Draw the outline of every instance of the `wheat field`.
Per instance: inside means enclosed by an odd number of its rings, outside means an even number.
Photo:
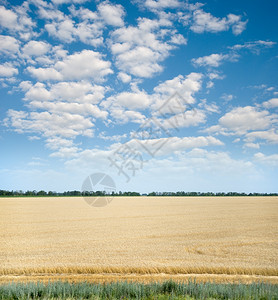
[[[278,197],[115,197],[109,205],[101,208],[89,206],[82,197],[64,197],[26,198],[0,198],[0,282],[14,281],[57,280],[80,281],[84,280],[99,282],[119,280],[132,280],[145,282],[171,279],[184,281],[194,278],[198,281],[231,282],[246,282],[263,281],[278,283],[278,241],[277,237],[278,219]]]

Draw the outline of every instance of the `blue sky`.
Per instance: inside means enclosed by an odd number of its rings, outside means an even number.
[[[206,191],[277,192],[278,142],[278,104],[277,1],[227,1],[213,0],[201,2],[176,0],[95,1],[89,0],[43,0],[10,1],[0,0],[0,51],[1,55],[0,70],[0,142],[1,148],[0,188],[11,190],[47,190],[59,191],[80,189],[85,178],[91,173],[104,172],[113,178],[119,191],[133,190],[141,192],[162,191]]]

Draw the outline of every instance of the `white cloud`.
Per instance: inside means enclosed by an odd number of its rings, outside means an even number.
[[[178,151],[183,151],[187,149],[190,149],[198,147],[216,146],[220,146],[225,145],[219,140],[214,137],[210,136],[198,136],[196,137],[182,137],[184,138],[176,137],[171,137],[155,139],[141,140],[137,140],[133,139],[126,143],[130,147],[144,152],[155,153],[155,156],[162,156],[172,154]],[[158,146],[161,145],[161,147]]]
[[[0,35],[0,52],[7,54],[11,54],[16,53],[19,51],[19,43],[15,38],[10,36]]]
[[[234,96],[232,94],[228,94],[224,93],[221,97],[221,99],[226,100],[224,101],[228,102],[234,99]]]
[[[86,118],[80,115],[67,113],[58,113],[60,114],[45,112],[33,112],[29,113],[21,111],[17,111],[10,109],[7,114],[8,117],[4,120],[5,125],[10,127],[14,127],[16,132],[21,133],[36,133],[40,134],[45,137],[56,137],[73,138],[79,135],[93,137],[93,132],[92,128],[94,125],[89,118]]]
[[[46,89],[45,84],[39,82],[37,83],[33,86],[29,83],[23,82],[25,83],[21,83],[20,86],[22,89],[27,91],[25,95],[25,99],[28,100],[42,100],[46,101],[47,100],[52,99],[51,92]]]
[[[196,59],[193,59],[191,60],[194,65],[197,66],[217,67],[218,67],[225,61],[230,61],[234,62],[238,60],[239,55],[235,53],[230,53],[228,54],[212,54],[208,56],[200,57]]]
[[[188,109],[188,105],[195,103],[194,94],[200,90],[202,85],[203,74],[193,72],[186,76],[180,75],[170,80],[167,80],[160,84],[156,87],[154,89],[155,94],[153,95],[154,99],[154,103],[151,107],[155,115],[171,113],[181,113]]]
[[[49,89],[45,84],[39,82],[34,85],[30,84],[30,82],[24,82],[20,84],[20,88],[26,92],[25,95],[24,100],[28,101],[28,106],[34,110],[42,110],[54,113],[69,113],[87,116],[92,116],[96,118],[107,119],[108,112],[100,110],[97,104],[104,98],[105,88],[101,86],[97,86],[85,81],[79,82],[62,82],[51,85]]]
[[[178,45],[186,45],[187,43],[187,39],[185,39],[183,35],[179,34],[174,34],[176,35],[173,35],[170,41],[170,43]]]
[[[234,139],[233,141],[231,142],[236,143],[240,142],[241,139],[239,138]]]
[[[151,103],[151,99],[148,94],[147,94],[143,91],[138,91],[136,92],[123,92],[114,96],[109,97],[107,100],[108,103],[112,103],[114,106],[118,105],[125,108],[133,110],[140,109],[144,109],[148,107]]]
[[[80,4],[88,1],[90,0],[51,0],[53,3],[58,5],[66,3],[67,4],[71,3]]]
[[[77,157],[71,160],[66,162],[66,167],[75,169],[78,168],[93,169],[102,170],[100,169],[106,170],[109,165],[108,157],[113,158],[114,151],[118,151],[118,149],[126,146],[130,149],[135,152],[140,153],[146,152],[146,147],[151,147],[151,145],[144,144],[143,148],[140,143],[146,143],[146,141],[140,141],[133,139],[123,144],[118,143],[112,144],[107,150],[93,149],[88,149],[78,153]],[[187,137],[183,138],[175,137],[168,138],[166,144],[163,139],[155,140],[149,140],[150,144],[156,146],[158,141],[158,143],[162,142],[164,144],[157,153],[156,151],[156,156],[162,156],[176,153],[178,154],[185,150],[194,148],[198,147],[217,146],[224,145],[221,141],[213,137],[207,136],[208,137],[201,136],[197,137]],[[159,160],[154,161],[159,164]],[[150,152],[154,149],[149,148]],[[201,149],[197,149],[200,153]],[[153,163],[151,159],[150,164]],[[164,160],[163,162],[164,166],[165,167]]]
[[[102,55],[98,52],[90,50],[83,50],[83,51],[75,53],[66,57],[62,61],[58,61],[53,67],[47,68],[40,68],[28,67],[27,69],[31,74],[33,76],[42,81],[47,80],[73,80],[88,79],[92,79],[96,81],[101,81],[109,74],[114,73],[111,69],[111,62],[102,60]]]
[[[234,132],[238,134],[244,134],[251,130],[265,129],[269,127],[272,123],[272,117],[268,111],[260,111],[254,107],[250,106],[242,107],[235,108],[231,111],[227,113],[222,117],[220,118],[219,123],[220,125],[230,131]]]
[[[186,76],[180,75],[170,80],[167,80],[155,87],[154,90],[157,93],[167,95],[172,95],[176,93],[176,92],[180,93],[183,98],[185,93],[186,94],[190,94],[191,95],[196,92],[200,90],[202,82],[202,77],[204,76],[200,73],[198,73],[193,72]],[[194,103],[193,99],[191,97],[190,99],[185,99],[190,103]]]
[[[105,133],[107,132],[101,132],[98,136],[98,138],[100,138],[107,141],[112,141],[119,142],[123,139],[126,139],[127,138],[127,134],[118,135],[114,135],[110,136]]]
[[[45,54],[49,51],[51,47],[50,44],[47,43],[42,41],[31,41],[24,45],[24,46],[22,50],[23,54],[29,56],[41,56]]]
[[[125,124],[129,122],[131,122],[141,124],[146,118],[143,114],[137,111],[131,110],[126,110],[123,108],[119,106],[115,105],[110,108],[110,115],[115,119],[118,124]]]
[[[31,66],[27,67],[27,71],[34,77],[41,81],[54,80],[58,80],[56,81],[63,80],[63,77],[60,72],[53,68],[40,68],[30,67]]]
[[[209,79],[212,80],[216,79],[221,80],[225,78],[222,74],[221,76],[220,73],[216,71],[209,73],[208,76]]]
[[[3,63],[5,64],[0,65],[0,77],[11,77],[18,74],[18,70],[17,69],[13,67],[11,63]]]
[[[245,143],[244,146],[245,147],[249,148],[258,149],[260,148],[260,144],[256,143]]]
[[[93,85],[89,82],[85,81],[78,82],[62,82],[51,86],[51,92],[53,95],[53,99],[66,100],[70,102],[86,103],[97,104],[104,98],[105,88],[102,86],[97,85]]]
[[[59,70],[65,79],[77,79],[92,78],[97,81],[101,80],[109,74],[113,73],[110,67],[111,63],[102,59],[102,55],[100,53],[89,50],[83,50],[82,52],[71,55],[67,57],[64,61],[58,62],[54,66]]]
[[[57,150],[61,148],[70,147],[72,147],[74,145],[72,140],[66,139],[59,137],[51,137],[53,138],[49,138],[46,140],[46,144],[47,148],[51,149],[52,150]]]
[[[197,66],[202,66],[219,67],[221,63],[222,64],[223,61],[228,59],[229,57],[228,55],[218,54],[210,54],[212,55],[196,58],[198,59],[192,59],[192,63]]]
[[[109,162],[108,157],[112,155],[112,151],[109,151],[97,149],[86,149],[86,150],[79,152],[77,157],[72,159],[65,162],[66,167],[71,170],[80,170],[80,169],[92,172],[94,170],[103,171],[107,172],[107,170],[109,167]]]
[[[157,52],[151,49],[146,47],[140,46],[128,51],[129,52],[122,53],[117,56],[117,64],[118,68],[130,73],[135,76],[147,78],[152,77],[156,73],[160,72],[164,69],[158,63],[161,57],[160,53]]]
[[[27,10],[26,3],[23,3],[22,6],[16,6],[15,11],[7,9],[3,6],[0,6],[0,26],[7,29],[9,31],[13,33],[18,34],[21,39],[26,40],[30,39],[33,36],[37,35],[34,31],[33,33],[33,28],[35,25],[31,18],[27,15]]]
[[[263,106],[267,108],[274,108],[278,107],[278,98],[273,98],[269,100],[262,103]]]
[[[220,151],[210,151],[203,149],[195,148],[190,151],[181,153],[178,161],[172,161],[172,167],[177,168],[181,168],[192,176],[195,172],[195,174],[199,172],[200,178],[210,178],[213,176],[221,174],[217,180],[221,180],[221,177],[231,181],[231,174],[236,174],[242,176],[242,174],[250,174],[254,175],[254,168],[253,164],[249,161],[237,159],[232,158],[229,153]],[[229,182],[229,186],[231,186],[232,182]],[[230,176],[226,177],[228,173]],[[204,177],[203,176],[204,172],[205,173]],[[163,164],[163,160],[161,163]]]
[[[268,143],[277,144],[278,144],[278,132],[275,132],[274,128],[269,130],[261,131],[254,131],[246,134],[245,139],[246,141],[251,142],[252,142],[258,139],[267,141]]]
[[[260,152],[259,152],[255,154],[254,153],[254,157],[255,161],[257,161],[263,164],[264,164],[275,167],[278,166],[278,154],[268,155],[266,155]]]
[[[220,113],[220,111],[219,106],[218,106],[214,103],[207,103],[207,100],[206,99],[202,99],[200,103],[198,105],[199,108],[203,108],[206,111],[210,113]]]
[[[11,29],[14,29],[17,25],[17,14],[12,11],[7,9],[3,6],[0,6],[0,26]]]
[[[112,33],[110,44],[111,51],[116,60],[116,66],[123,72],[131,74],[135,76],[146,78],[151,78],[156,73],[160,72],[164,69],[159,63],[169,56],[169,51],[175,48],[175,44],[187,42],[183,37],[174,30],[168,28],[172,26],[172,24],[169,19],[163,15],[159,20],[152,20],[145,18],[139,18],[137,27],[133,26],[123,27],[116,30]],[[165,26],[167,30],[163,30]]]
[[[29,90],[32,86],[32,85],[31,81],[21,81],[20,85],[19,83],[19,88],[23,91],[25,92]]]
[[[210,32],[214,33],[223,31],[227,31],[231,27],[234,34],[237,35],[241,34],[245,29],[246,27],[247,21],[241,21],[241,16],[233,15],[235,14],[230,14],[226,17],[222,18],[219,18],[215,17],[209,13],[206,12],[201,9],[198,9],[194,11],[193,16],[193,23],[190,28],[190,29],[196,33]]]
[[[81,149],[75,146],[73,142],[73,140],[59,137],[52,137],[46,139],[46,147],[54,151],[52,154],[50,154],[51,157],[70,158],[75,157],[77,154]]]
[[[45,28],[51,36],[54,36],[60,39],[61,41],[69,43],[74,41],[75,39],[74,37],[75,33],[75,29],[73,21],[69,19],[67,19],[60,22],[53,23],[47,24],[46,23]]]
[[[176,8],[182,5],[181,4],[179,1],[180,0],[146,0],[144,4],[148,9],[154,10],[158,10],[168,8]]]
[[[272,125],[275,120],[276,115],[270,115],[268,111],[264,110],[260,110],[254,107],[250,106],[244,107],[238,107],[233,109],[227,113],[219,119],[219,125],[215,125],[208,128],[204,130],[204,132],[221,134],[226,135],[244,135],[248,133],[248,131],[257,130],[261,130],[268,129]]]
[[[232,31],[234,35],[240,35],[246,28],[247,22],[249,21],[240,21],[238,22],[232,26]]]
[[[250,42],[246,42],[243,44],[238,44],[228,48],[238,51],[243,49],[247,49],[256,54],[259,54],[263,48],[270,48],[277,44],[276,42],[259,40],[258,41]]]
[[[97,118],[106,119],[108,114],[106,111],[102,111],[95,105],[87,103],[81,103],[83,104],[78,103],[56,102],[31,101],[29,105],[31,107],[34,109],[41,109],[49,112],[56,113],[72,113],[80,115],[88,116],[92,116]]]
[[[106,1],[105,2],[101,2],[98,6],[98,8],[100,15],[104,20],[106,24],[113,26],[120,27],[124,25],[123,17],[125,13],[123,7],[120,5],[113,5]]]
[[[50,22],[45,25],[48,34],[66,43],[70,43],[79,40],[84,43],[92,46],[96,47],[103,44],[103,39],[102,35],[103,33],[104,25],[99,16],[95,13],[87,9],[81,8],[76,11],[75,7],[71,7],[70,10],[72,15],[81,19],[81,22],[76,22],[68,16],[66,16],[59,11],[52,10],[47,10],[41,9],[41,13],[42,17],[50,20]]]
[[[118,77],[122,82],[127,83],[131,81],[131,76],[123,72],[119,72]]]
[[[77,147],[67,147],[65,148],[61,148],[57,151],[50,154],[50,157],[57,157],[67,159],[74,157],[76,157],[81,149]]]
[[[99,18],[97,12],[93,12],[93,11],[83,7],[81,7],[78,9],[77,10],[75,6],[71,6],[69,9],[71,13],[71,15],[75,17],[79,17],[81,20],[92,21],[97,22]]]
[[[163,127],[167,129],[172,128],[183,128],[193,126],[197,126],[206,121],[206,116],[204,112],[200,110],[194,109],[192,110],[188,110],[184,112],[180,113],[177,114],[168,118],[160,120],[162,123]]]
[[[220,118],[218,125],[211,126],[201,131],[210,134],[221,134],[226,136],[233,135],[238,135],[243,136],[244,145],[242,146],[245,148],[251,148],[258,149],[262,143],[255,142],[258,140],[262,140],[269,144],[278,144],[278,134],[274,127],[278,120],[277,115],[271,114],[265,110],[260,110],[259,107],[245,106],[247,107],[238,107],[233,109]],[[241,140],[238,138],[233,141],[238,142]]]
[[[80,82],[78,83],[68,83],[66,84],[71,85],[69,90],[68,91],[67,99],[73,99],[74,96],[74,101],[78,101],[88,103],[98,104],[104,97],[104,94],[106,90],[105,87],[97,85],[93,85],[87,82]],[[60,88],[61,84],[57,85],[56,87],[60,86],[58,90],[62,92],[63,94],[65,91],[65,89],[63,85],[62,90]]]

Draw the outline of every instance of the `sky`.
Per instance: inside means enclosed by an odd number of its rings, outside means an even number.
[[[103,173],[111,177],[118,191],[135,191],[146,193],[154,191],[277,192],[278,164],[278,43],[277,17],[278,5],[277,0],[236,0],[232,1],[212,0],[205,1],[165,0],[102,1],[84,0],[16,0],[10,1],[0,0],[0,189],[11,190],[39,190],[54,191],[81,190],[83,183],[90,174]]]

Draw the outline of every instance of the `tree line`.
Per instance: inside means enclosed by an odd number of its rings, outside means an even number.
[[[278,193],[260,193],[230,192],[186,192],[182,191],[174,192],[152,192],[148,193],[130,192],[131,191],[125,192],[120,191],[116,192],[112,191],[109,195],[106,191],[79,191],[77,190],[61,192],[49,191],[47,192],[43,190],[37,191],[36,190],[30,191],[29,190],[25,191],[20,190],[14,191],[0,190],[0,197],[36,197],[42,197],[49,196],[47,197],[55,196],[53,197],[66,196],[104,196],[108,195],[119,196],[194,196],[253,196],[278,196]]]

